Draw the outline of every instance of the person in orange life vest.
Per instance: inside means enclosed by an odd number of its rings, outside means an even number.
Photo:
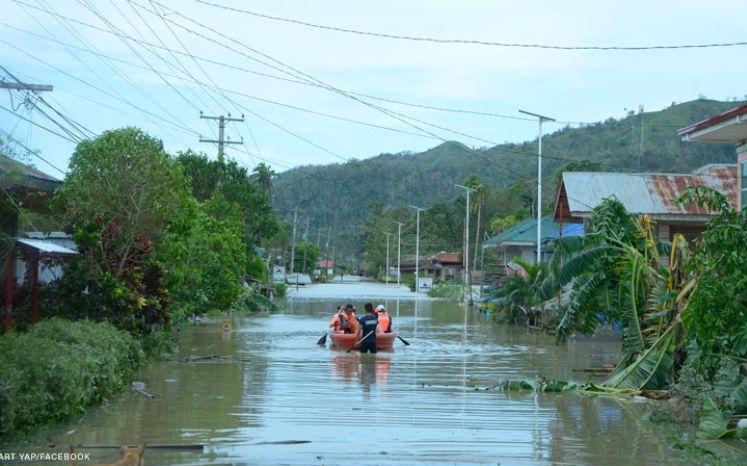
[[[341,305],[338,312],[331,320],[329,325],[335,331],[347,333],[357,333],[358,327],[358,323],[354,308],[352,304],[348,304],[343,308]]]
[[[384,305],[381,304],[377,306],[374,312],[378,317],[378,322],[377,333],[391,333],[392,324],[392,320],[390,315],[388,314]]]

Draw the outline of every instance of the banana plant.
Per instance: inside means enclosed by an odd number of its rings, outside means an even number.
[[[620,202],[612,198],[605,200],[593,211],[585,237],[564,238],[556,241],[555,248],[558,267],[555,280],[547,280],[543,293],[568,285],[573,287],[570,304],[561,310],[557,327],[557,337],[561,342],[577,329],[588,335],[595,333],[601,316],[608,322],[620,322],[622,326],[622,357],[605,385],[615,388],[658,388],[672,383],[674,351],[681,329],[677,318],[687,297],[682,291],[689,288],[682,266],[687,254],[687,243],[682,236],[675,236],[673,243],[657,243],[654,238],[654,224],[647,214],[637,218],[628,212]]]

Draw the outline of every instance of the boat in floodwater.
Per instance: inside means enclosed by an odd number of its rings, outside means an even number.
[[[331,339],[333,348],[338,349],[346,350],[352,347],[358,348],[360,345],[355,345],[356,341],[356,334],[332,331],[329,335]],[[388,333],[376,333],[376,339],[377,349],[382,350],[392,349],[396,336],[396,332],[392,332]]]

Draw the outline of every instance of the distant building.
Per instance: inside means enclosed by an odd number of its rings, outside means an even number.
[[[656,234],[659,240],[670,241],[676,233],[683,234],[690,242],[705,229],[707,223],[715,214],[706,208],[692,205],[681,205],[675,201],[688,187],[699,185],[710,187],[726,195],[730,202],[736,207],[737,166],[728,164],[711,164],[700,168],[692,174],[622,173],[598,172],[563,172],[552,218],[560,224],[575,223],[586,223],[591,216],[593,210],[606,198],[615,198],[622,203],[629,212],[636,215],[648,214],[656,223]]]
[[[458,254],[449,254],[442,252],[430,258],[430,261],[434,268],[434,278],[438,280],[451,280],[460,277],[462,266],[462,260]]]
[[[496,248],[500,253],[503,266],[508,266],[516,256],[531,264],[536,264],[537,236],[537,219],[527,219],[508,229],[492,237],[484,243],[483,247],[487,249]],[[561,225],[550,216],[544,216],[541,221],[542,240],[541,253],[543,262],[552,258],[552,246],[551,241],[561,235]],[[562,228],[562,236],[577,236],[583,234],[583,228],[578,225],[567,224]]]
[[[734,195],[738,198],[735,204],[739,210],[747,206],[747,105],[743,105],[721,114],[693,124],[687,127],[678,130],[677,134],[685,141],[694,141],[710,143],[723,143],[732,144],[736,147],[738,170],[738,181],[734,187]]]

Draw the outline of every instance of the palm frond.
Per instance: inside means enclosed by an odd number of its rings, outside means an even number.
[[[625,365],[619,364],[604,385],[613,388],[649,389],[663,388],[669,385],[672,381],[673,354],[676,331],[679,325],[673,325],[666,330],[649,349],[644,352],[630,364]]]

